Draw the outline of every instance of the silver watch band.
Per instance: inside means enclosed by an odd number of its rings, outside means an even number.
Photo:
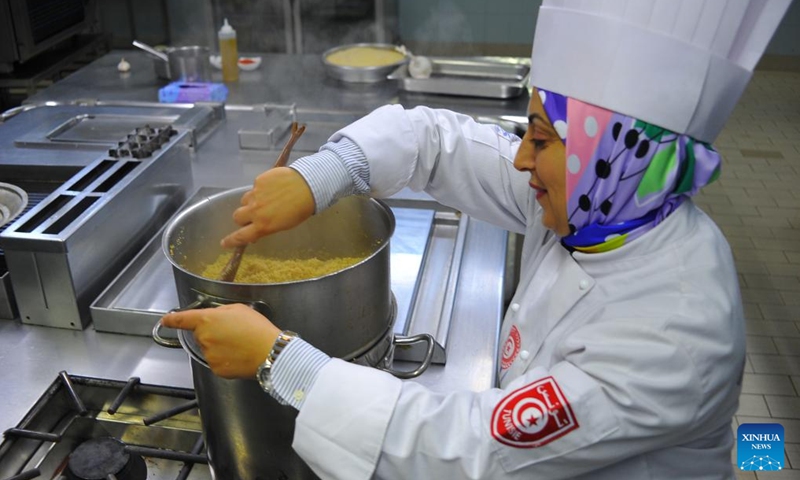
[[[257,371],[256,377],[262,389],[268,393],[272,394],[273,388],[271,373],[272,368],[279,355],[285,348],[292,339],[299,338],[298,334],[294,332],[286,330],[279,333],[268,356],[260,366]]]
[[[278,356],[288,344],[292,339],[300,337],[297,333],[290,331],[286,330],[280,332],[277,337],[273,345],[273,347],[268,358],[273,365]]]

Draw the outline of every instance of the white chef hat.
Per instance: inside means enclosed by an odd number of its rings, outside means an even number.
[[[538,16],[532,54],[531,85],[548,90],[639,119],[711,143],[721,130],[752,76],[752,72],[792,0],[544,0]]]

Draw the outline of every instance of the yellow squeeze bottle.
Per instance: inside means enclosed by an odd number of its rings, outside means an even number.
[[[239,73],[238,60],[238,53],[236,32],[229,24],[226,18],[224,24],[218,33],[221,61],[223,82],[234,82],[238,80]]]

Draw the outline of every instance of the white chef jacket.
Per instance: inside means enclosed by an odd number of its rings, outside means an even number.
[[[496,127],[477,124],[468,116],[420,107],[407,111],[399,106],[386,106],[338,132],[331,140],[347,137],[361,148],[369,162],[371,194],[385,198],[408,185],[468,214],[525,235],[520,281],[501,330],[500,387],[481,392],[435,393],[416,383],[400,381],[387,373],[334,359],[322,367],[297,417],[293,447],[320,477],[352,480],[372,478],[448,479],[468,478],[515,479],[733,479],[731,418],[737,409],[745,351],[740,292],[729,246],[712,221],[689,200],[658,226],[626,246],[602,254],[569,253],[541,223],[542,212],[528,184],[529,174],[516,171],[511,163],[521,140]]]

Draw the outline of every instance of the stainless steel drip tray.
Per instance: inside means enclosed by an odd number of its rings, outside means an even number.
[[[94,151],[103,151],[113,147],[135,129],[147,125],[153,128],[159,128],[175,124],[187,110],[172,109],[168,112],[144,112],[134,109],[126,112],[121,109],[111,111],[97,106],[94,112],[88,108],[64,107],[54,112],[54,118],[60,119],[60,123],[41,124],[29,129],[22,135],[16,138],[13,143],[14,147],[23,148]]]
[[[161,250],[161,238],[168,221],[98,297],[90,306],[90,312],[95,330],[107,332],[146,336],[151,335],[153,326],[167,311],[180,307],[171,266]],[[225,189],[210,187],[201,187],[177,210],[179,212],[199,201],[220,192]],[[173,331],[171,336],[168,332],[165,336],[177,337]]]
[[[438,211],[428,208],[392,208],[396,222],[395,232],[391,240],[391,287],[399,305],[394,332],[403,335],[431,333],[443,349],[438,349],[433,362],[443,364],[460,266],[468,217],[451,212]],[[90,310],[95,330],[116,333],[149,336],[155,323],[167,312],[179,306],[171,265],[163,253],[161,247],[162,228],[91,305]],[[415,346],[398,349],[395,355],[396,359],[420,361],[424,353]],[[219,188],[202,187],[178,211],[223,190]],[[176,332],[166,332],[168,337]]]
[[[145,125],[155,128],[160,128],[172,124],[177,120],[178,116],[135,116],[104,114],[82,114],[74,117],[55,128],[45,136],[48,140],[56,142],[89,143],[113,144],[136,128]]]
[[[25,125],[21,135],[14,137],[13,146],[22,149],[41,149],[71,151],[103,151],[117,146],[119,142],[143,126],[158,129],[170,126],[179,130],[190,130],[193,134],[193,144],[215,127],[224,115],[223,104],[199,103],[191,107],[174,105],[146,104],[117,105],[107,104],[92,106],[66,105],[34,109],[17,119]],[[45,120],[39,119],[48,109],[53,111]]]
[[[530,68],[529,61],[502,57],[430,57],[432,68],[431,75],[427,78],[415,78],[410,75],[407,64],[399,67],[386,78],[397,81],[400,89],[408,92],[502,99],[506,99],[518,96],[526,90]]]

